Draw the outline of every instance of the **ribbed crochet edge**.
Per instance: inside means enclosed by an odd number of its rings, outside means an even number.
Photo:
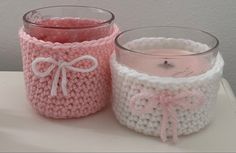
[[[215,64],[211,69],[204,73],[196,76],[185,77],[181,78],[166,77],[162,77],[150,75],[136,71],[136,70],[120,64],[117,62],[115,53],[114,52],[111,56],[110,61],[111,65],[111,69],[117,69],[114,71],[118,71],[118,73],[121,73],[127,75],[127,77],[131,77],[136,78],[141,81],[146,81],[152,83],[167,84],[172,83],[174,84],[191,83],[211,78],[216,73],[222,73],[223,71],[224,61],[220,53],[217,56],[217,58]]]
[[[82,47],[91,47],[99,45],[97,44],[101,45],[105,44],[108,41],[113,41],[116,36],[119,32],[119,29],[117,25],[115,23],[113,26],[113,30],[114,29],[112,34],[106,37],[105,37],[95,40],[81,42],[65,43],[61,43],[57,42],[53,43],[54,42],[40,40],[36,38],[31,36],[25,32],[23,27],[20,28],[19,32],[19,36],[25,40],[29,42],[33,42],[39,45],[46,47],[51,48],[55,46],[57,48],[65,48]]]

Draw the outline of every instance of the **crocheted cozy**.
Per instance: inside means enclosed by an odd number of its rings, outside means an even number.
[[[19,30],[20,43],[22,52],[24,76],[26,85],[27,96],[34,109],[42,115],[53,118],[76,118],[89,115],[98,111],[104,107],[110,101],[110,79],[109,58],[114,49],[114,39],[119,32],[118,27],[114,24],[111,34],[96,40],[68,43],[62,43],[45,41],[32,37],[25,32],[23,28]],[[61,35],[58,34],[57,37]]]
[[[212,110],[216,101],[218,91],[224,63],[220,54],[217,55],[216,61],[213,67],[205,73],[195,76],[191,76],[183,78],[163,77],[153,76],[136,71],[136,70],[121,64],[117,62],[115,54],[111,58],[111,62],[113,94],[113,108],[115,115],[119,122],[129,128],[147,135],[160,136],[163,141],[167,141],[167,137],[172,137],[176,143],[178,135],[185,135],[199,131],[208,124],[212,116]],[[156,38],[142,38],[125,44],[134,50],[135,47],[144,49],[144,48],[152,46],[161,46],[164,48],[173,48],[177,47],[181,49],[186,49],[194,51],[201,49],[205,50],[209,46],[188,40],[178,39]]]

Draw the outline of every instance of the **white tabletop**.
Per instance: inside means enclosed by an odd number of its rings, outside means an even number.
[[[33,110],[25,98],[25,94],[23,76],[22,72],[0,72],[0,151],[38,151],[52,151],[57,152],[55,151],[97,152],[123,152],[131,151],[136,152],[156,152],[158,151],[167,152],[171,151],[176,152],[201,152],[214,151],[221,152],[236,151],[236,101],[232,91],[226,80],[222,80],[222,84],[218,96],[218,100],[215,120],[207,127],[198,133],[180,138],[179,142],[175,145],[160,142],[158,138],[143,135],[132,131],[118,124],[109,106],[102,111],[94,115],[82,119],[62,120],[53,120],[42,117],[33,111]]]

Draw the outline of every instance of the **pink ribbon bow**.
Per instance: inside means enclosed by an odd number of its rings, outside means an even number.
[[[172,137],[174,142],[177,142],[178,139],[177,130],[178,119],[177,118],[176,107],[180,107],[186,110],[187,109],[193,110],[196,109],[203,104],[204,101],[203,94],[199,92],[193,91],[186,91],[181,93],[177,95],[175,95],[171,92],[167,90],[164,90],[158,93],[148,92],[149,91],[142,92],[132,97],[130,101],[130,107],[133,113],[140,114],[147,113],[153,111],[153,107],[154,108],[160,107],[162,111],[162,119],[161,123],[160,136],[163,142],[167,141],[167,136],[166,131],[169,119],[171,119],[172,127]],[[137,110],[135,106],[139,105],[136,103],[142,99],[148,99],[148,103],[142,108],[143,109]]]

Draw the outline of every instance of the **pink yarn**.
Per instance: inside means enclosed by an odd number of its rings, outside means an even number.
[[[34,109],[36,109],[42,115],[53,118],[76,118],[86,116],[100,110],[110,101],[111,89],[110,85],[111,81],[109,66],[109,58],[114,49],[114,38],[119,32],[118,28],[115,24],[112,28],[111,34],[96,40],[68,43],[60,43],[40,40],[27,34],[23,28],[19,31],[21,49],[22,51],[23,64],[24,76],[26,85],[27,97]],[[62,74],[57,82],[56,94],[51,96],[52,84],[54,77],[55,79],[55,74],[58,69],[55,65],[49,75],[46,75],[42,77],[36,76],[32,69],[32,62],[38,58],[52,59],[56,61],[63,61],[69,63],[77,58],[87,56],[87,55],[95,57],[99,65],[93,70],[85,73],[72,71],[66,71],[66,91],[63,92],[61,87],[62,79]],[[93,62],[86,60],[82,60],[73,64],[71,67],[86,69],[92,66]],[[37,71],[44,72],[51,66],[51,63],[43,62],[37,64]]]
[[[142,92],[132,97],[130,101],[130,105],[132,112],[139,114],[147,113],[154,110],[153,109],[153,108],[160,107],[162,110],[162,115],[163,115],[161,123],[160,136],[163,142],[167,141],[167,139],[166,130],[169,119],[171,119],[172,126],[173,142],[177,142],[178,138],[177,131],[177,126],[178,120],[176,112],[176,107],[180,106],[179,107],[186,110],[187,109],[192,109],[190,110],[196,109],[203,104],[204,100],[204,95],[199,92],[194,91],[190,92],[190,91],[183,92],[178,95],[173,95],[170,91],[164,90],[157,94],[152,92],[145,91],[147,92]],[[149,99],[149,103],[145,105],[145,107],[140,110],[137,110],[134,106],[138,105],[137,101],[142,99]],[[190,102],[185,99],[188,98],[193,98],[193,97],[197,99],[195,103],[188,103]]]

